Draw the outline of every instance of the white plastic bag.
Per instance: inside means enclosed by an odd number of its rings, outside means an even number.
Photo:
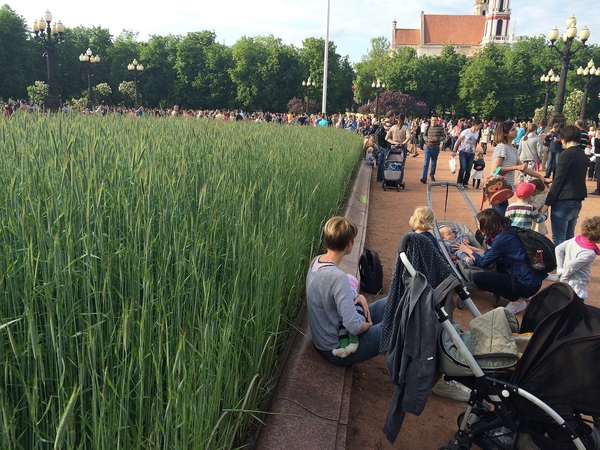
[[[451,157],[449,161],[449,165],[451,173],[455,173],[456,171],[456,162],[455,157]]]

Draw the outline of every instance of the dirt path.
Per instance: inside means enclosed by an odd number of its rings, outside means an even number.
[[[377,450],[384,449],[425,450],[436,449],[448,442],[457,430],[456,419],[459,413],[465,409],[465,404],[430,394],[425,411],[419,417],[407,413],[401,432],[392,446],[382,432],[393,392],[393,387],[388,374],[385,358],[382,356],[355,366],[350,409],[347,443],[347,450]],[[410,231],[408,221],[416,206],[427,205],[426,185],[420,183],[423,160],[423,152],[416,158],[408,158],[404,180],[407,188],[398,192],[394,189],[382,190],[381,183],[377,183],[375,173],[372,178],[366,243],[367,247],[377,249],[384,266],[384,290],[387,294],[392,269],[396,258],[398,244],[403,234]],[[434,210],[438,220],[459,220],[475,231],[475,219],[466,202],[457,192],[446,199],[446,189],[432,192]],[[600,307],[600,260],[596,260],[589,289],[590,295],[589,303]],[[449,152],[440,152],[436,177],[437,181],[456,181],[456,175],[449,172]],[[600,197],[591,196],[584,203],[579,222],[584,218],[600,214]],[[472,297],[479,309],[484,313],[492,308],[492,294],[473,292]],[[481,202],[481,190],[469,189],[468,196],[478,212]],[[456,310],[454,319],[460,321],[462,329],[467,329],[470,317],[465,311]],[[370,302],[386,295],[366,295]],[[596,184],[588,181],[588,192],[594,190]],[[484,158],[489,167],[491,154],[487,153]]]

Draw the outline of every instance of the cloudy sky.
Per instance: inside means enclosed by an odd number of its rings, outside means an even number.
[[[49,8],[56,20],[61,20],[66,27],[81,26],[103,26],[116,36],[124,29],[136,31],[143,42],[150,35],[185,34],[192,31],[214,30],[218,41],[230,46],[243,36],[274,35],[285,43],[299,46],[305,37],[325,37],[328,0],[253,0],[213,0],[150,2],[111,0],[90,3],[79,0],[6,0],[10,7],[30,25],[34,18],[39,18]],[[473,14],[473,0],[429,0],[396,2],[376,0],[331,0],[329,36],[342,56],[348,55],[351,62],[357,62],[367,53],[372,38],[382,36],[390,39],[392,21],[396,19],[398,28],[418,28],[421,10],[428,14]],[[566,28],[565,22],[572,13],[576,15],[578,30],[587,24],[591,31],[589,43],[600,43],[600,8],[591,8],[591,2],[571,2],[566,9],[562,0],[548,0],[542,4],[534,0],[510,1],[511,11],[510,34],[532,36],[546,35],[555,24],[562,33]]]

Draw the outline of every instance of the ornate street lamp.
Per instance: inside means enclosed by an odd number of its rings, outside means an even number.
[[[556,25],[549,33],[549,39],[551,43],[550,48],[554,49],[559,54],[561,62],[561,70],[554,110],[553,115],[551,119],[551,123],[565,123],[565,118],[563,112],[566,81],[571,58],[580,50],[586,47],[586,41],[589,39],[590,31],[587,26],[582,29],[579,36],[582,45],[571,52],[571,46],[577,34],[576,19],[573,14],[566,22],[567,30],[562,36],[564,43],[564,47],[562,51],[558,49],[555,45],[560,33]]]
[[[132,72],[134,77],[135,93],[135,106],[136,110],[140,106],[139,99],[139,90],[138,85],[139,81],[138,77],[140,73],[144,70],[144,66],[140,63],[138,63],[137,59],[134,59],[132,63],[127,66],[128,70]]]
[[[580,114],[579,118],[582,120],[585,120],[587,100],[591,83],[595,80],[597,76],[600,76],[600,68],[596,70],[595,65],[593,60],[590,60],[587,65],[585,69],[580,66],[577,71],[577,74],[584,77],[584,94],[582,102]]]
[[[93,56],[92,51],[89,47],[84,54],[83,52],[79,57],[81,63],[87,71],[88,79],[88,108],[92,109],[94,105],[93,90],[92,80],[93,74],[93,64],[100,62],[100,57],[97,55]]]
[[[541,126],[545,128],[547,125],[547,113],[549,98],[549,94],[550,90],[554,87],[556,83],[560,81],[560,76],[554,74],[554,70],[550,69],[547,74],[540,77],[540,82],[544,83],[546,91],[545,100],[543,111],[543,116]]]
[[[302,85],[306,87],[307,89],[306,111],[307,118],[309,116],[309,112],[310,92],[310,88],[311,86],[315,86],[315,82],[310,78],[309,76],[307,80],[302,82]]]
[[[378,118],[378,100],[381,90],[385,88],[385,83],[381,83],[380,79],[377,79],[377,81],[372,83],[372,88],[376,89],[376,108],[375,117]]]
[[[65,28],[61,21],[52,23],[52,15],[48,9],[42,18],[33,21],[32,28],[36,38],[45,45],[45,55],[47,60],[48,94],[44,102],[44,108],[55,112],[59,110],[60,106],[60,100],[57,94],[54,65],[54,46],[64,40],[64,34]]]

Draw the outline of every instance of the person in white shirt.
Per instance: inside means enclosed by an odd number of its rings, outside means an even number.
[[[463,185],[463,189],[468,189],[468,183],[475,156],[475,152],[479,135],[479,131],[482,127],[482,119],[475,119],[471,127],[462,131],[452,149],[452,157],[455,157],[459,151],[460,167],[457,178],[457,183]]]

